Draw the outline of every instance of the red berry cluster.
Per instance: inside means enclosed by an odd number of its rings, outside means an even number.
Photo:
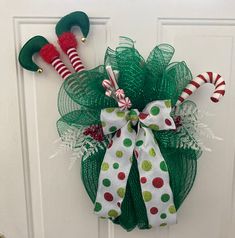
[[[181,126],[182,126],[181,116],[176,116],[178,117],[174,118],[174,120],[176,127],[177,128]]]
[[[85,135],[89,135],[90,136],[94,139],[98,141],[102,141],[104,140],[104,136],[103,132],[102,127],[101,125],[92,125],[90,126],[84,130],[83,134]]]

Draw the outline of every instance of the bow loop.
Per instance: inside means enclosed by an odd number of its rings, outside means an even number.
[[[160,101],[155,101],[148,104],[140,115],[139,117],[142,124],[151,129],[156,131],[161,130],[165,130],[176,129],[175,124],[173,119],[170,115],[171,111],[171,101],[169,100],[158,100]]]
[[[101,110],[101,122],[103,130],[103,132],[105,135],[113,133],[117,131],[121,128],[125,126],[127,123],[127,116],[129,113],[129,111],[123,111],[119,108],[108,108]]]

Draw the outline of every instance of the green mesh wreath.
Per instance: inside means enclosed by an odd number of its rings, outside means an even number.
[[[120,44],[115,50],[108,48],[104,58],[104,64],[90,70],[85,70],[77,51],[79,44],[72,30],[73,26],[78,26],[83,36],[80,41],[85,42],[90,28],[89,18],[85,12],[75,11],[61,18],[55,28],[59,46],[68,57],[75,73],[71,72],[60,58],[60,53],[55,46],[42,36],[38,35],[28,40],[21,49],[19,56],[19,62],[23,68],[32,71],[42,73],[43,69],[36,64],[32,57],[37,51],[44,61],[53,66],[59,75],[65,80],[62,85],[58,95],[58,109],[61,116],[57,123],[58,132],[64,145],[72,149],[76,158],[81,160],[81,175],[84,186],[94,206],[95,213],[101,217],[110,218],[114,223],[119,224],[129,232],[137,226],[140,229],[148,229],[154,226],[159,226],[176,223],[176,213],[193,186],[197,169],[197,160],[202,152],[198,135],[198,113],[196,105],[192,102],[184,100],[204,83],[210,83],[214,85],[215,89],[211,97],[212,102],[218,102],[225,93],[225,81],[219,74],[211,72],[202,73],[192,80],[192,75],[185,62],[171,62],[174,52],[174,48],[167,44],[161,44],[153,49],[146,61],[135,48],[132,40],[125,37],[120,37]]]
[[[123,89],[132,102],[132,108],[137,109],[140,111],[149,103],[155,100],[159,100],[170,99],[174,107],[178,98],[183,90],[188,84],[193,77],[185,62],[171,62],[174,52],[174,48],[166,44],[161,44],[153,49],[146,61],[143,58],[135,48],[132,40],[127,38],[121,38],[121,44],[114,50],[108,48],[105,55],[104,64],[92,69],[73,74],[65,80],[60,90],[58,97],[58,107],[61,117],[57,122],[57,126],[59,134],[64,141],[68,142],[75,152],[80,153],[81,145],[85,148],[82,155],[81,168],[82,181],[89,196],[93,203],[95,202],[101,165],[103,160],[110,137],[102,135],[100,116],[101,109],[112,107],[117,107],[117,102],[112,98],[106,96],[105,91],[102,85],[103,80],[109,78],[104,67],[110,64],[113,69],[119,71],[118,86]],[[174,202],[177,210],[188,194],[193,185],[197,169],[197,160],[200,156],[202,152],[197,140],[195,125],[197,121],[197,109],[195,103],[186,101],[171,112],[177,126],[176,130],[164,131],[158,131],[153,134],[159,145],[162,154],[167,164],[170,177],[170,184],[174,197]],[[133,155],[132,161],[133,161],[128,179],[125,196],[121,206],[121,215],[112,221],[121,225],[125,230],[130,231],[137,226],[141,229],[148,229],[149,227],[145,205],[141,193],[139,173],[136,160]],[[102,141],[96,139],[91,132],[99,134]]]

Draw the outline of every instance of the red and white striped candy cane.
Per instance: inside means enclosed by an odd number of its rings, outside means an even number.
[[[102,85],[105,89],[106,90],[105,94],[107,95],[105,96],[111,97],[112,93],[112,90],[113,86],[110,80],[106,79],[104,81],[103,79]]]
[[[119,106],[121,110],[125,110],[131,107],[132,105],[130,99],[127,97],[125,97],[125,94],[123,89],[120,89],[117,83],[117,80],[119,73],[118,71],[113,71],[111,66],[107,65],[109,66],[106,66],[106,70],[108,74],[109,78],[109,80],[107,79],[103,80],[102,85],[106,90],[105,95],[111,97],[111,96],[118,102],[118,106]]]
[[[117,93],[116,93],[119,89],[118,90],[117,79],[118,73],[117,71],[113,71],[111,67],[112,66],[106,66],[106,69],[109,76],[109,79],[104,79],[102,83],[102,86],[105,88],[106,92],[106,96],[114,96],[112,97],[116,96]]]
[[[212,97],[211,95],[211,100],[214,102],[218,102],[223,95],[224,97],[225,91],[225,82],[224,80],[219,74],[211,72],[207,72],[199,75],[190,82],[183,91],[181,95],[180,95],[176,104],[176,106],[180,104],[186,99],[193,93],[202,85],[205,83],[209,83],[214,84],[215,88],[215,92],[214,90]]]
[[[107,67],[106,65],[106,70],[109,76],[109,80],[110,80],[112,85],[114,86],[115,90],[117,90],[119,88],[117,83],[117,79],[116,77],[118,73],[115,73],[112,69],[112,67],[108,65]]]
[[[106,79],[104,79],[102,83],[102,85],[106,90],[110,90],[114,87],[113,86],[110,80]]]

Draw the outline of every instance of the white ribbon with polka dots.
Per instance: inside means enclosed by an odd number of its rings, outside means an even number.
[[[121,214],[121,205],[125,195],[127,181],[133,159],[137,159],[138,168],[140,176],[140,180],[142,196],[145,204],[149,223],[150,226],[158,226],[176,223],[176,211],[173,200],[173,195],[169,183],[169,176],[167,166],[152,132],[152,130],[166,130],[175,129],[174,121],[170,115],[171,109],[171,104],[170,100],[162,100],[149,103],[141,113],[136,109],[121,111],[120,108],[107,108],[101,111],[101,120],[104,134],[115,133],[106,151],[101,167],[98,188],[95,205],[95,213],[102,217],[114,219]]]

